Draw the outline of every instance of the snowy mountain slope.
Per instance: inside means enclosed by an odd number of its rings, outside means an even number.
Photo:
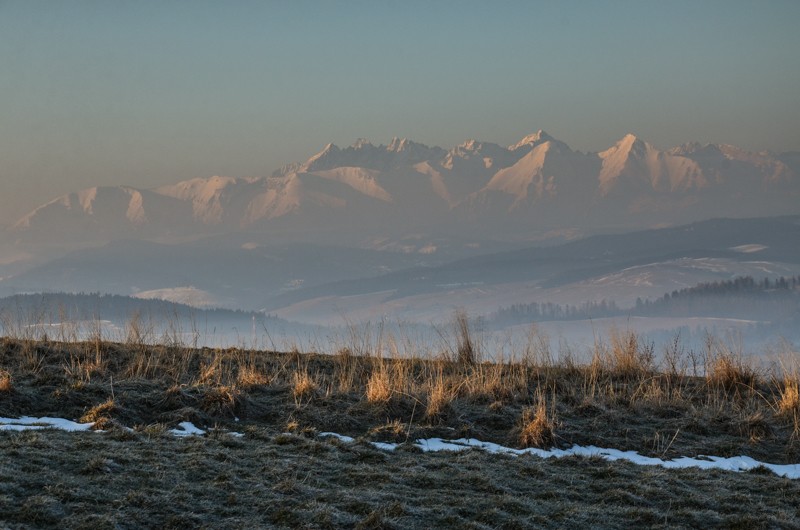
[[[592,174],[594,168],[592,158],[573,151],[563,142],[548,137],[543,141],[536,142],[532,149],[513,165],[497,172],[481,192],[485,194],[496,190],[508,195],[514,199],[509,208],[514,209],[533,202],[564,198],[574,200],[586,199],[586,192],[592,189],[591,183],[581,182],[582,177]],[[515,151],[522,149],[515,146]]]
[[[576,305],[589,300],[614,300],[622,306],[629,305],[638,297],[659,296],[665,292],[707,281],[726,280],[743,274],[759,278],[797,275],[800,271],[800,216],[760,219],[718,219],[673,228],[591,237],[557,246],[531,248],[471,257],[437,266],[404,270],[379,277],[333,283],[299,290],[274,297],[270,309],[286,317],[299,318],[301,310],[320,318],[337,318],[327,311],[334,307],[347,308],[353,318],[371,314],[388,315],[403,319],[420,319],[449,314],[456,307],[464,307],[479,313],[494,310],[497,306],[534,301]]]
[[[800,202],[800,178],[797,173],[797,156],[754,153],[731,146],[688,143],[663,152],[634,135],[626,135],[610,148],[598,153],[580,153],[541,130],[508,147],[472,139],[448,150],[394,137],[388,145],[375,145],[362,139],[343,149],[331,144],[304,162],[288,165],[266,177],[237,178],[220,176],[197,178],[149,190],[126,187],[98,187],[64,195],[32,211],[9,229],[8,237],[24,250],[77,243],[90,247],[125,237],[166,240],[246,230],[288,235],[299,241],[339,237],[348,243],[379,237],[400,238],[420,231],[461,238],[473,237],[510,241],[531,240],[555,229],[594,233],[682,223],[717,216],[758,216],[797,213]]]
[[[610,149],[597,154],[602,161],[600,172],[598,176],[600,193],[606,196],[616,188],[621,188],[625,191],[636,190],[663,192],[672,192],[687,191],[706,187],[708,183],[699,165],[691,159],[672,153],[660,151],[629,133]]]
[[[487,315],[500,307],[534,302],[579,306],[588,301],[612,301],[620,307],[632,307],[638,299],[656,298],[668,292],[706,282],[729,280],[738,276],[766,277],[793,276],[800,273],[800,257],[795,242],[800,235],[798,217],[774,219],[728,220],[699,223],[665,231],[649,231],[613,236],[596,237],[556,247],[536,248],[470,258],[438,267],[401,271],[378,278],[325,285],[284,294],[274,299],[270,310],[283,317],[310,323],[337,323],[344,318],[354,321],[375,319],[375,315],[410,322],[445,322],[457,308],[475,315]],[[732,245],[743,241],[762,241],[767,244]],[[648,239],[652,245],[639,245]]]
[[[62,196],[34,210],[19,220],[11,229],[15,236],[23,238],[27,235],[39,236],[59,244],[84,238],[116,238],[122,235],[138,233],[153,236],[182,233],[191,223],[191,203],[150,190],[141,190],[125,186],[115,187],[94,187]]]

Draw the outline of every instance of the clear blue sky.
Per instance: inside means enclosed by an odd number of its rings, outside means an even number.
[[[362,136],[383,144],[396,135],[446,147],[474,138],[508,144],[540,128],[581,150],[603,150],[631,131],[663,149],[688,140],[730,143],[751,149],[800,150],[800,1],[591,1],[571,2],[301,1],[269,2],[0,0],[0,222],[10,222],[32,207],[68,191],[100,184],[148,187],[201,175],[262,176],[283,164],[307,158],[330,141],[345,146]]]

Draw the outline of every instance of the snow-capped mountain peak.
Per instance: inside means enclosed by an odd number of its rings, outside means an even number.
[[[357,150],[369,147],[373,147],[373,145],[368,139],[364,138],[358,138],[351,146],[352,148]]]
[[[332,161],[332,159],[338,155],[341,151],[334,143],[327,143],[323,149],[323,150],[309,158],[301,167],[302,170],[307,171],[312,171],[315,167]]]
[[[504,231],[525,231],[538,226],[564,224],[593,228],[602,225],[622,226],[631,219],[652,224],[729,215],[771,215],[796,213],[800,192],[793,157],[746,151],[729,145],[688,143],[664,152],[630,133],[602,152],[580,153],[540,129],[509,147],[471,139],[447,150],[399,138],[377,146],[362,138],[344,149],[330,143],[303,163],[290,164],[264,178],[209,177],[192,179],[146,191],[127,187],[97,187],[59,197],[27,214],[11,229],[20,241],[51,241],[57,233],[72,241],[108,241],[122,237],[189,237],[222,231],[261,230],[298,234],[398,231],[436,229],[479,232],[488,238],[503,237]]]
[[[541,129],[534,133],[526,136],[515,144],[511,145],[508,149],[512,151],[528,146],[532,148],[544,142],[555,140],[554,138]]]

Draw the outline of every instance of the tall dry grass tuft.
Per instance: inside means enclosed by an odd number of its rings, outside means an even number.
[[[777,410],[780,416],[791,417],[796,416],[800,411],[800,379],[787,373],[784,376],[783,386],[779,389],[779,396],[777,404]]]
[[[366,384],[366,398],[369,403],[380,404],[385,404],[389,402],[392,396],[392,388],[390,375],[390,371],[386,363],[381,362],[379,367],[372,372]]]
[[[339,392],[347,393],[356,390],[362,383],[363,377],[366,370],[366,362],[365,358],[354,354],[351,349],[347,347],[342,347],[333,355],[334,363],[334,374],[333,379]]]
[[[520,444],[525,447],[549,448],[555,446],[556,434],[556,421],[554,411],[548,411],[547,404],[543,394],[540,392],[537,393],[537,403],[535,407],[530,407],[523,410],[519,440]]]
[[[63,366],[66,376],[74,381],[84,384],[89,383],[94,376],[102,376],[106,369],[107,362],[101,348],[97,347],[93,347],[84,351],[71,347],[69,361],[64,363]]]
[[[140,313],[136,310],[125,324],[125,342],[130,346],[134,346],[143,347],[147,344],[153,342],[154,338],[154,325],[152,321],[145,323],[142,318]]]
[[[11,373],[5,370],[0,370],[0,393],[9,393],[13,391],[13,386]]]
[[[542,368],[551,368],[554,364],[554,359],[550,344],[550,339],[548,335],[539,329],[535,323],[531,325],[528,331],[526,344],[523,349],[522,360],[527,365]]]
[[[752,391],[758,382],[758,373],[754,367],[746,362],[740,357],[728,351],[724,352],[719,352],[709,359],[706,376],[707,383],[714,388],[721,389],[728,392],[742,393],[746,391]]]
[[[527,363],[510,363],[501,359],[496,362],[480,364],[456,386],[462,391],[458,395],[465,395],[480,400],[507,402],[525,398],[529,392],[531,368]]]
[[[264,372],[260,370],[253,364],[245,364],[238,367],[237,384],[245,388],[250,388],[269,384],[270,380]]]
[[[217,350],[215,350],[210,360],[201,360],[198,377],[196,383],[200,385],[218,385],[222,384],[223,374],[223,359],[224,353]]]
[[[641,339],[635,332],[629,331],[622,333],[612,328],[611,333],[611,346],[609,352],[609,368],[615,375],[625,379],[635,379],[645,377],[653,371],[654,343],[642,343]]]
[[[124,378],[137,379],[151,379],[160,374],[160,368],[162,364],[160,361],[164,347],[160,346],[159,347],[137,348],[133,355],[133,359],[127,365],[123,374]]]
[[[456,362],[461,365],[466,366],[475,366],[479,361],[479,351],[472,337],[468,315],[462,311],[458,311],[455,315],[455,328],[457,345],[456,354]]]
[[[26,339],[21,341],[20,364],[22,369],[35,375],[38,375],[43,369],[45,362],[44,357],[39,350],[35,341]]]
[[[317,383],[308,371],[306,367],[302,369],[299,369],[292,374],[292,394],[298,405],[301,400],[313,398],[319,388]]]
[[[425,415],[429,420],[435,420],[443,418],[450,409],[455,396],[455,392],[440,370],[429,382],[429,386],[427,396]]]

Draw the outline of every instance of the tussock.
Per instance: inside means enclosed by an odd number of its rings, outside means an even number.
[[[530,407],[523,410],[519,440],[521,446],[526,447],[549,448],[554,446],[556,441],[556,421],[552,413],[547,408],[547,404],[544,396],[540,393],[535,407]]]
[[[13,387],[11,374],[5,370],[0,370],[0,393],[5,393],[5,394],[9,393],[13,391]]]
[[[368,380],[366,386],[366,398],[368,402],[378,404],[387,404],[392,396],[392,391],[389,368],[386,364],[381,364],[378,369],[373,371]]]

